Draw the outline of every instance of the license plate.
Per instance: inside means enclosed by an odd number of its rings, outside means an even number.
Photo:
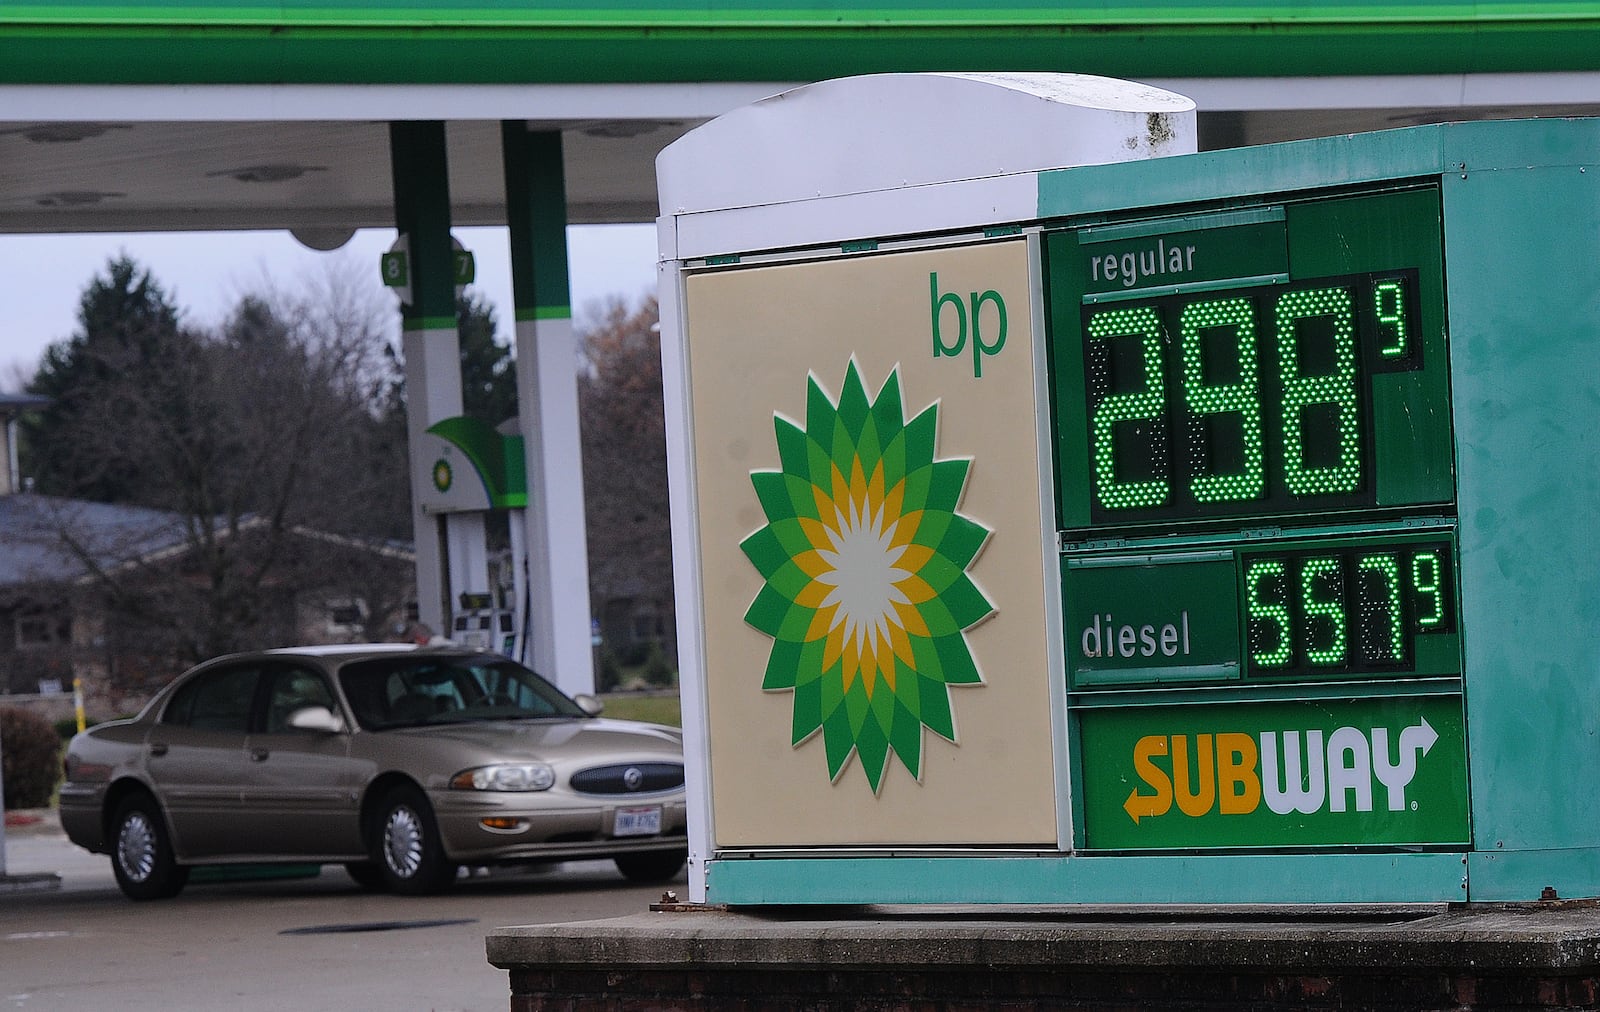
[[[661,808],[657,806],[620,808],[616,812],[614,823],[613,835],[618,837],[627,836],[658,835],[661,831]]]

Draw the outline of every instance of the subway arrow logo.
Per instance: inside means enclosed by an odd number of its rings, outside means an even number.
[[[1196,734],[1192,747],[1188,735],[1145,736],[1134,747],[1134,772],[1154,794],[1131,791],[1123,807],[1137,825],[1141,817],[1166,815],[1175,804],[1184,815],[1197,819],[1216,811],[1229,815],[1253,812],[1264,802],[1275,814],[1358,811],[1372,812],[1375,779],[1386,792],[1389,811],[1406,811],[1406,789],[1417,771],[1418,761],[1439,739],[1426,718],[1400,732],[1397,761],[1391,763],[1388,729],[1341,727],[1328,736],[1315,729],[1306,731],[1303,755],[1300,730],[1262,732],[1258,739],[1242,733]],[[1156,758],[1171,757],[1171,775],[1157,764]]]
[[[1464,744],[1459,699],[1442,697],[1184,707],[1143,710],[1089,710],[1080,716],[1086,848],[1099,848],[1464,843],[1469,840]]]

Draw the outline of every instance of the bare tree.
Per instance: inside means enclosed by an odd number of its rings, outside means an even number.
[[[25,389],[31,380],[33,373],[22,360],[14,360],[0,367],[0,390],[5,392],[18,391]]]
[[[409,516],[403,431],[396,442],[380,415],[384,341],[392,326],[393,307],[364,297],[349,277],[334,274],[300,297],[246,296],[215,335],[160,327],[136,341],[80,341],[56,361],[80,377],[70,390],[75,403],[96,408],[69,414],[55,444],[68,446],[86,474],[115,477],[116,501],[157,508],[178,519],[182,536],[170,552],[124,552],[94,543],[104,530],[63,523],[57,533],[104,597],[121,640],[187,660],[295,639],[295,598],[310,591],[352,595],[372,582],[360,563],[384,556],[373,541],[403,531]]]
[[[617,617],[613,605],[629,607],[640,602],[654,609],[661,623],[660,637],[672,654],[672,571],[670,519],[668,509],[665,432],[657,302],[651,297],[634,310],[618,299],[605,304],[594,319],[584,322],[583,345],[589,369],[580,382],[580,411],[592,597],[596,615]]]

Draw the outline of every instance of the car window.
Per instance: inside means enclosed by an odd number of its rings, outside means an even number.
[[[348,664],[339,672],[339,681],[361,727],[371,730],[435,723],[489,720],[587,716],[579,707],[543,678],[517,663],[490,655],[410,655],[372,659]]]
[[[326,680],[318,673],[302,668],[283,668],[270,673],[264,725],[266,733],[291,733],[295,730],[289,726],[289,719],[295,712],[311,706],[320,706],[337,713],[335,702]]]
[[[203,730],[244,732],[247,728],[253,699],[261,672],[257,666],[237,666],[210,670],[191,679],[177,689],[163,713],[161,723],[185,726]]]

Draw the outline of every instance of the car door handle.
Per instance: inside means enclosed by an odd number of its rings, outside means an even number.
[[[160,757],[165,756],[168,752],[168,745],[164,743],[151,743],[148,750],[150,755],[154,757]]]
[[[253,761],[259,762],[264,761],[269,758],[270,754],[269,750],[265,748],[255,748],[251,750],[251,757]]]

